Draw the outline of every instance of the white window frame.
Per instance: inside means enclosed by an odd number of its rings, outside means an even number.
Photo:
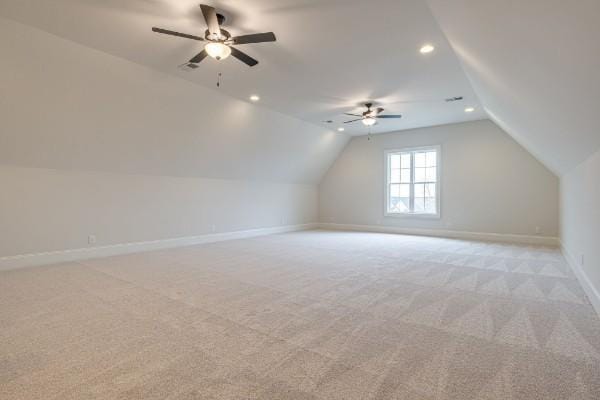
[[[433,145],[431,146],[414,147],[395,149],[389,149],[384,151],[384,166],[385,170],[384,179],[384,216],[388,217],[403,218],[430,218],[437,219],[441,218],[441,170],[442,166],[441,161],[441,145]],[[390,169],[391,154],[425,151],[436,151],[436,213],[398,212],[389,212]],[[411,199],[414,199],[414,164],[411,167]],[[411,163],[414,163],[414,158],[415,157],[411,157]]]

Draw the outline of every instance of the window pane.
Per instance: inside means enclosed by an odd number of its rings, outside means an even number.
[[[436,214],[439,208],[437,201],[437,166],[438,151],[433,149],[429,150],[408,151],[388,154],[388,175],[389,173],[387,212],[394,213],[407,213]]]
[[[426,176],[425,172],[426,168],[415,168],[415,182],[424,182],[426,177],[425,174]]]
[[[410,212],[410,200],[408,197],[404,198],[401,197],[399,200],[398,207],[400,212],[406,213]]]
[[[436,184],[427,184],[425,188],[425,197],[436,197]]]
[[[434,214],[437,212],[436,209],[436,198],[425,198],[425,212]]]
[[[400,169],[391,169],[390,172],[390,183],[399,183],[400,181]]]
[[[410,212],[409,207],[410,202],[409,198],[395,198],[390,200],[390,208],[389,212],[406,213]]]
[[[409,199],[410,191],[410,185],[406,184],[401,185],[397,184],[390,184],[390,194],[388,206],[388,212],[396,213],[404,213],[409,212],[410,198]]]
[[[401,182],[405,183],[409,183],[411,180],[411,178],[410,169],[401,169]]]
[[[426,153],[426,166],[430,167],[432,166],[436,166],[437,160],[437,152],[433,151],[431,151]]]
[[[410,153],[405,153],[401,155],[401,168],[410,168],[410,157],[411,157]]]
[[[426,153],[422,152],[418,152],[420,153],[415,153],[415,167],[425,167],[426,165]]]
[[[415,198],[414,201],[414,212],[417,213],[421,213],[425,212],[425,199],[423,198]]]
[[[414,187],[415,194],[415,198],[421,198],[425,197],[425,184],[415,184]]]
[[[437,178],[436,173],[436,167],[428,167],[430,168],[426,168],[426,181],[429,182],[436,182]]]
[[[409,198],[410,196],[410,185],[408,184],[403,184],[398,186],[400,186],[400,192],[399,196],[404,198]]]

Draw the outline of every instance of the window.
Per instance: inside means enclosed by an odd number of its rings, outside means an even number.
[[[386,215],[410,215],[439,216],[439,182],[440,160],[440,148],[436,147],[419,148],[386,151]]]

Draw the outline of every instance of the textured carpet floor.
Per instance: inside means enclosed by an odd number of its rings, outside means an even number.
[[[0,399],[17,399],[529,399],[600,399],[600,322],[558,250],[542,248],[395,235],[310,231],[28,269],[0,272]]]

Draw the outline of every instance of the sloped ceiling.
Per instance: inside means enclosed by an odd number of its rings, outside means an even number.
[[[342,113],[361,111],[363,102],[371,100],[383,106],[388,113],[404,115],[402,119],[383,120],[373,128],[373,133],[383,132],[487,118],[458,61],[424,0],[101,0],[0,0],[0,15],[84,45],[187,80],[214,90],[218,71],[223,74],[220,92],[244,101],[253,93],[259,94],[263,106],[328,129],[344,126],[347,134],[358,135],[368,134],[368,129],[360,123],[342,125],[348,118]],[[233,35],[264,31],[275,31],[277,43],[244,45],[243,49],[261,62],[251,69],[232,58],[220,62],[210,59],[204,60],[199,68],[190,73],[177,68],[202,49],[203,43],[154,33],[150,29],[154,26],[201,35],[206,28],[198,4],[211,4],[227,16],[225,26]],[[421,55],[419,49],[424,43],[432,43],[437,47],[433,53]],[[443,99],[463,95],[463,102],[447,103]],[[475,112],[466,115],[464,109],[466,105],[475,106]],[[334,120],[332,125],[325,124],[323,120]]]
[[[0,165],[135,174],[270,181],[288,183],[317,183],[348,141],[347,136],[253,104],[235,99],[218,92],[44,32],[0,17]]]
[[[490,118],[503,128],[533,154],[557,174],[565,173],[584,160],[600,146],[600,0],[566,0],[427,0],[429,6],[461,62],[465,71]]]

